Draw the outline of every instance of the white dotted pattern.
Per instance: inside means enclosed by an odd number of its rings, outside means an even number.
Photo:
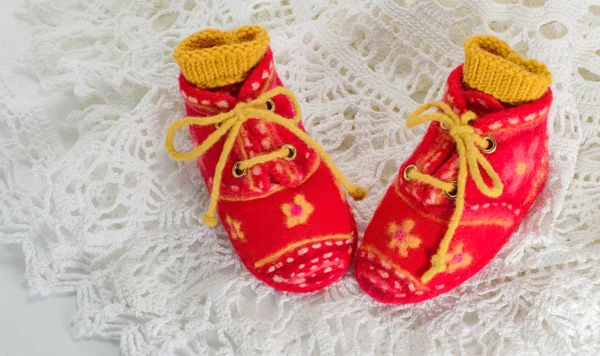
[[[329,274],[335,269],[345,268],[346,266],[340,262],[340,258],[336,257],[332,261],[333,252],[329,251],[324,253],[318,257],[311,258],[309,262],[302,263],[298,265],[298,270],[302,270],[308,267],[309,271],[312,273],[322,270],[324,274]],[[322,251],[323,249],[334,245],[335,244],[331,241],[312,243],[309,247],[302,247],[294,253],[299,257],[297,258],[307,255],[311,250],[315,251]],[[296,274],[292,274],[289,278],[285,278],[280,274],[274,274],[272,278],[275,283],[286,283],[297,284],[304,283],[304,280],[299,281],[299,277],[305,276],[304,271]],[[297,260],[292,255],[285,258],[284,262],[277,262],[267,267],[266,268],[267,273],[271,274],[285,266],[295,262]],[[353,239],[348,239],[343,241],[339,240],[335,243],[337,246],[337,242],[341,242],[341,245],[353,243]],[[349,246],[348,253],[351,253],[353,247]]]
[[[473,211],[477,211],[481,209],[487,209],[491,207],[503,207],[511,211],[514,209],[513,205],[505,202],[499,203],[495,202],[493,203],[475,204],[470,206],[469,209]],[[516,209],[512,212],[516,215],[520,215],[521,211],[520,209]]]

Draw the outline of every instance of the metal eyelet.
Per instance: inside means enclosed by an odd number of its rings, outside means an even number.
[[[238,178],[244,177],[247,173],[247,170],[245,169],[241,169],[239,168],[240,164],[240,162],[236,162],[233,166],[232,169],[232,173],[233,177]]]
[[[416,165],[411,164],[406,167],[403,173],[403,176],[406,181],[408,181],[412,180],[408,175],[411,170],[415,169],[415,170],[417,169]]]
[[[265,104],[266,104],[266,106],[267,110],[274,112],[276,107],[275,104],[272,99],[268,99]]]
[[[455,181],[450,182],[455,186],[453,187],[455,187],[453,191],[449,192],[448,191],[444,191],[445,194],[448,198],[453,200],[456,199],[457,195],[457,182]]]
[[[496,151],[497,145],[497,141],[491,136],[486,136],[482,138],[488,142],[488,146],[486,148],[482,148],[482,152],[487,153],[485,154],[490,154]]]
[[[288,149],[288,155],[284,158],[289,161],[295,159],[297,155],[297,151],[295,147],[294,146],[289,144],[285,144],[282,148],[284,148]]]

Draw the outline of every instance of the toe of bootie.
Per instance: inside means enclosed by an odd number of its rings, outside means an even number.
[[[350,266],[357,244],[356,225],[344,193],[339,188],[329,170],[322,163],[307,180],[296,188],[287,188],[262,198],[245,201],[219,202],[219,213],[233,245],[243,263],[252,274],[266,284],[278,290],[294,292],[310,292],[326,287],[340,278]]]

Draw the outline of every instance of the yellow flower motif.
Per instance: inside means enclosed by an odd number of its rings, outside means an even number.
[[[387,230],[388,234],[391,238],[387,246],[392,249],[397,249],[400,256],[404,258],[408,256],[408,250],[418,248],[421,244],[421,239],[416,235],[409,233],[415,228],[415,221],[408,219],[403,221],[401,225],[399,225],[395,222],[391,222],[388,226]]]
[[[452,273],[458,269],[464,268],[468,266],[472,262],[472,258],[471,254],[463,252],[463,243],[458,243],[460,244],[455,245],[450,252],[446,257],[445,262],[447,266],[446,272]]]
[[[238,240],[245,241],[245,237],[243,232],[241,229],[241,222],[233,219],[229,216],[226,216],[226,221],[227,225],[230,235],[233,240]]]
[[[307,202],[305,198],[301,193],[295,196],[293,203],[286,203],[281,206],[282,211],[286,217],[286,226],[289,228],[302,224],[305,224],[312,213],[313,213],[314,209],[313,205]]]
[[[527,167],[527,163],[522,161],[520,163],[519,161],[515,169],[515,173],[520,176],[522,176],[526,171]]]

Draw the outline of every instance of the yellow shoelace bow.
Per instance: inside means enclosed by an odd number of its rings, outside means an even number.
[[[446,271],[446,259],[448,249],[460,221],[465,206],[465,190],[467,179],[469,174],[480,191],[486,196],[495,198],[501,195],[503,190],[503,185],[498,174],[485,157],[483,153],[492,153],[496,147],[496,140],[489,136],[481,137],[469,123],[477,118],[475,113],[468,111],[459,117],[448,105],[442,102],[431,102],[418,107],[407,119],[407,127],[412,127],[430,121],[438,121],[443,129],[447,131],[455,142],[457,150],[459,166],[457,182],[446,182],[429,175],[421,173],[412,165],[407,167],[404,174],[405,179],[420,181],[444,190],[449,197],[456,200],[456,205],[447,230],[440,244],[436,253],[431,259],[431,267],[421,277],[422,283],[427,283],[437,274]],[[481,174],[480,166],[491,179],[491,186],[487,186]],[[437,108],[443,111],[421,115],[430,108]]]
[[[291,91],[281,86],[268,91],[249,103],[240,102],[230,111],[207,117],[185,117],[173,123],[169,128],[166,135],[166,149],[173,158],[180,161],[194,159],[202,155],[214,145],[223,137],[227,135],[223,149],[216,166],[209,207],[203,218],[204,225],[215,226],[217,222],[215,212],[219,196],[222,177],[226,162],[234,146],[235,140],[243,124],[250,119],[259,119],[278,124],[291,132],[315,151],[325,163],[335,177],[344,187],[353,199],[360,200],[368,194],[366,189],[348,182],[321,146],[297,126],[301,119],[301,111],[298,103]],[[176,131],[189,125],[214,126],[218,128],[211,134],[198,146],[187,152],[179,152],[174,146],[173,142]],[[291,146],[287,145],[278,150],[235,163],[234,170],[243,172],[255,165],[282,158],[290,158]],[[291,119],[279,115],[273,112],[274,104],[270,98],[280,94],[284,95],[291,101],[296,115]]]

